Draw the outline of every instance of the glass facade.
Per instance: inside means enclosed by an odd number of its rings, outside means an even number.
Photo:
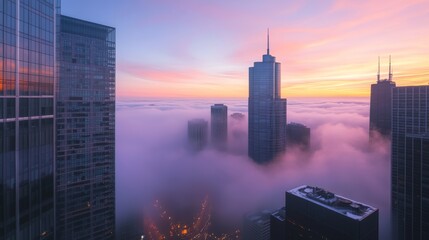
[[[226,150],[227,146],[228,134],[228,109],[226,105],[222,104],[216,104],[212,106],[211,107],[211,137],[212,143],[216,149],[221,150]]]
[[[194,119],[188,121],[188,138],[191,150],[195,151],[199,151],[203,150],[206,146],[207,145],[208,131],[208,123],[206,120],[202,119]]]
[[[54,235],[54,111],[53,105],[55,73],[55,37],[56,11],[59,6],[55,0],[1,0],[0,6],[0,152],[0,239],[53,239]]]
[[[395,82],[390,81],[388,79],[379,81],[375,84],[371,84],[370,109],[370,135],[372,136],[375,131],[382,135],[386,137],[390,137],[391,133],[391,111],[392,93],[392,89],[396,86]]]
[[[56,221],[56,233],[57,239],[114,239],[115,223],[115,32],[114,28],[67,17],[62,15],[58,43],[58,60],[59,80],[57,85],[56,110]]]
[[[428,239],[429,235],[427,230],[429,225],[428,211],[429,175],[428,161],[429,157],[429,142],[428,138],[429,128],[429,86],[412,86],[408,87],[397,87],[393,89],[392,102],[392,150],[391,173],[391,187],[393,226],[395,239]]]
[[[249,97],[248,101],[249,111],[249,121],[248,130],[249,134],[248,145],[248,150],[249,156],[255,161],[259,163],[264,163],[273,160],[277,155],[285,150],[286,142],[286,99],[282,99],[280,95],[281,88],[280,63],[276,62],[273,56],[265,54],[262,62],[255,62],[253,67],[249,67]]]

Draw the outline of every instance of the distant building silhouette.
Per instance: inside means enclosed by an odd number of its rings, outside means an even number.
[[[245,116],[244,114],[240,113],[233,113],[232,115],[231,113],[231,118],[233,118],[235,120],[239,121],[244,120]]]
[[[243,239],[250,240],[270,240],[270,217],[272,213],[271,211],[267,210],[260,212],[251,214],[247,214],[244,218],[243,229]]]
[[[286,239],[319,240],[327,239],[334,240],[374,240],[378,239],[378,209],[372,207],[346,198],[324,190],[320,188],[308,186],[301,186],[286,192]]]
[[[429,86],[409,86],[405,87],[397,87],[393,89],[392,104],[392,126],[391,171],[391,196],[394,237],[399,240],[412,239],[422,240],[429,239],[429,128]]]
[[[248,131],[249,135],[248,140],[248,156],[258,163],[268,163],[285,150],[286,140],[286,99],[281,99],[281,88],[280,63],[276,62],[275,56],[270,55],[269,48],[269,34],[268,39],[267,53],[263,57],[263,62],[254,62],[254,66],[249,68],[249,97],[248,102],[249,114]]]
[[[58,45],[59,79],[57,87],[58,91],[56,99],[56,135],[56,235],[56,239],[115,239],[115,233],[115,28],[101,25],[61,15],[61,22]]]
[[[228,109],[226,105],[222,104],[216,104],[212,106],[211,107],[211,139],[212,143],[216,149],[221,150],[226,150],[227,146],[228,134]]]
[[[260,212],[248,214],[245,215],[243,225],[243,239],[248,240],[285,240],[285,208],[283,207],[277,210],[265,210]]]
[[[195,119],[188,121],[188,137],[190,146],[194,151],[198,151],[202,150],[206,147],[208,139],[208,123],[206,120],[202,119]]]
[[[392,79],[391,62],[389,56],[389,75],[388,79],[380,80],[380,58],[378,64],[378,68],[377,83],[371,85],[370,114],[370,136],[373,136],[377,132],[382,136],[390,138],[391,132],[391,108],[392,94],[392,90],[396,85]]]
[[[308,150],[310,147],[310,128],[306,127],[305,125],[297,123],[289,123],[288,125],[287,123],[286,133],[287,131],[286,138],[287,146],[290,147],[294,147],[294,146],[298,147],[303,150]]]
[[[54,151],[55,141],[54,128],[55,66],[55,46],[57,17],[60,12],[60,6],[58,1],[35,0],[27,1],[20,1],[0,0],[0,7],[0,176],[0,239],[10,240],[15,239],[54,239],[54,182],[55,178],[54,171],[55,162]]]

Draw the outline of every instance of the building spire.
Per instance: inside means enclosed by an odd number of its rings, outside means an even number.
[[[392,81],[392,76],[393,76],[391,68],[391,55],[389,55],[389,81]]]
[[[377,83],[381,82],[380,81],[380,56],[378,56],[378,70],[377,79]]]
[[[269,27],[267,30],[267,55],[270,55],[269,49],[270,51],[269,40]]]

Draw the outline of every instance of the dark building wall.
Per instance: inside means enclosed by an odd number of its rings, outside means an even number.
[[[275,212],[270,216],[270,239],[273,240],[285,240],[285,208],[282,208]]]
[[[54,110],[55,58],[56,10],[59,6],[59,1],[31,0],[1,0],[0,5],[0,239],[52,239],[54,235]]]
[[[395,86],[395,82],[384,80],[371,85],[370,110],[370,134],[372,135],[374,131],[378,132],[380,134],[385,137],[390,137],[391,131],[391,112],[392,94],[392,90]]]
[[[392,112],[392,134],[391,179],[392,214],[393,220],[393,235],[398,239],[427,239],[427,233],[428,219],[421,216],[422,212],[427,210],[423,204],[427,202],[428,173],[427,162],[427,139],[423,135],[427,136],[429,129],[429,86],[411,86],[409,87],[398,87],[393,89]],[[426,237],[419,237],[420,233]]]
[[[68,17],[61,15],[61,29],[58,44],[59,80],[57,88],[56,109],[57,124],[56,129],[57,138],[56,145],[57,158],[56,169],[56,203],[57,239],[114,239],[115,221],[115,29],[113,28]]]
[[[289,123],[291,124],[287,124],[286,131],[286,138],[287,146],[290,147],[297,146],[304,150],[305,150],[309,149],[310,145],[310,128],[307,127],[301,124],[293,123]]]

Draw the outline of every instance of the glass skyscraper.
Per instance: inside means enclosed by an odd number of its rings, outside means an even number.
[[[268,42],[267,54],[263,55],[263,62],[254,62],[254,66],[249,68],[249,97],[248,101],[249,115],[249,119],[248,130],[249,134],[248,143],[248,149],[249,157],[258,163],[265,163],[274,159],[277,155],[285,150],[286,140],[286,99],[281,99],[281,88],[280,63],[276,62],[275,57],[269,54],[269,40]]]
[[[392,102],[392,140],[391,173],[391,188],[393,224],[392,228],[394,231],[393,235],[399,240],[406,239],[429,239],[429,140],[429,86],[410,86],[406,87],[397,87],[393,89]]]
[[[52,239],[54,235],[54,100],[56,25],[57,8],[59,9],[59,1],[51,0],[1,0],[0,6],[0,154],[0,239]]]
[[[69,17],[61,16],[61,24],[58,42],[58,69],[59,73],[56,102],[56,213],[56,239],[114,239],[115,223],[115,32],[114,28]]]
[[[222,104],[214,104],[211,108],[211,137],[212,143],[216,149],[221,150],[226,150],[227,146],[228,134],[228,109],[226,105]]]
[[[378,68],[377,83],[371,85],[370,108],[370,127],[369,125],[370,132],[370,136],[374,136],[374,133],[377,132],[381,135],[385,137],[390,137],[391,133],[391,111],[392,93],[392,89],[397,85],[392,81],[391,63],[389,57],[389,78],[381,80],[380,77],[380,60],[378,64]]]
[[[188,138],[191,150],[196,151],[200,151],[204,149],[206,147],[208,138],[208,123],[206,120],[202,119],[194,119],[188,121]]]

